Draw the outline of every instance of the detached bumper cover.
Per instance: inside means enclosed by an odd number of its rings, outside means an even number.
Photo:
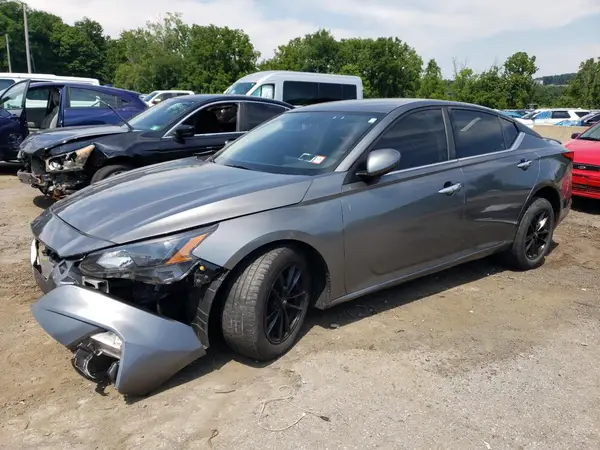
[[[42,328],[56,340],[74,352],[79,345],[89,341],[91,336],[107,331],[116,334],[122,342],[115,387],[122,395],[145,395],[163,383],[184,367],[205,354],[205,349],[191,327],[182,323],[152,314],[148,312],[116,300],[99,292],[71,285],[59,286],[42,297],[31,307],[33,315]]]

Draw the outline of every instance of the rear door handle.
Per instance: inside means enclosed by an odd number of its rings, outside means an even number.
[[[451,184],[450,186],[450,182],[447,182],[444,188],[443,188],[438,191],[440,194],[444,194],[450,196],[462,188],[462,184],[461,183]]]
[[[516,166],[519,168],[523,170],[527,170],[531,165],[533,161],[531,160],[524,160],[524,159]]]

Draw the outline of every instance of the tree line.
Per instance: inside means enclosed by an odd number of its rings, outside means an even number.
[[[124,31],[115,39],[106,36],[101,24],[86,17],[70,26],[59,17],[39,10],[28,10],[30,46],[34,72],[99,78],[101,82],[141,92],[149,92],[156,89],[187,89],[202,93],[221,92],[243,75],[260,70],[286,70],[357,75],[363,79],[365,97],[417,97],[455,100],[480,104],[493,108],[524,108],[530,105],[600,108],[600,58],[584,61],[576,74],[556,75],[554,79],[568,84],[545,85],[536,82],[536,57],[523,52],[514,53],[501,65],[494,65],[479,74],[456,60],[451,80],[443,79],[440,67],[434,59],[425,62],[411,46],[395,37],[336,39],[329,31],[324,29],[296,38],[277,48],[271,58],[261,60],[248,35],[241,30],[214,26],[186,25],[178,14],[167,14],[162,21],[148,23],[143,27]],[[22,7],[19,2],[0,0],[0,27],[9,37],[13,72],[26,72]],[[3,35],[0,53],[0,71],[9,71]]]

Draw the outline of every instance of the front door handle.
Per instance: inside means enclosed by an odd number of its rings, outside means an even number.
[[[447,182],[444,188],[443,188],[438,191],[440,194],[444,194],[450,196],[461,189],[462,187],[462,183],[450,184],[450,182]]]
[[[519,168],[523,170],[527,170],[531,165],[533,161],[531,160],[527,160],[523,159],[517,166]]]

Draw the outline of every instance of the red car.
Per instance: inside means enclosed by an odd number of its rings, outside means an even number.
[[[600,123],[599,123],[580,134],[576,133],[571,136],[572,140],[564,144],[569,150],[574,151],[574,157],[572,183],[573,195],[592,198],[600,200]]]

